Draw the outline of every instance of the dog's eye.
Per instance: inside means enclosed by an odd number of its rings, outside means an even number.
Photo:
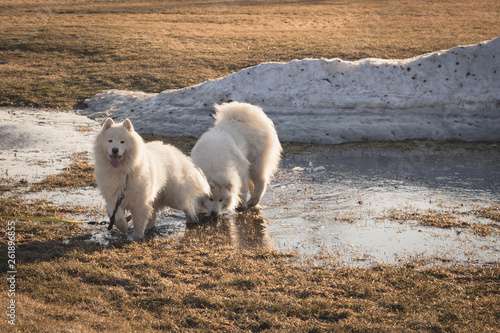
[[[122,141],[119,143],[123,144],[126,142]]]
[[[220,199],[219,202],[222,202],[223,200],[224,199]]]
[[[210,202],[211,201],[215,200],[213,198],[209,198]]]
[[[108,140],[109,143],[112,143],[114,141],[112,140]]]

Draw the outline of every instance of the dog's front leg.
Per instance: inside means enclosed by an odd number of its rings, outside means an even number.
[[[153,209],[152,205],[146,205],[139,207],[134,207],[131,211],[132,217],[133,227],[132,240],[139,240],[143,238],[145,229],[148,222],[151,217],[152,217]]]
[[[247,209],[247,197],[250,187],[250,182],[249,178],[248,171],[246,171],[241,173],[241,182],[242,180],[239,196],[239,200],[238,209],[243,210]]]
[[[115,224],[118,229],[123,232],[126,233],[128,229],[128,224],[125,217],[125,210],[120,207],[119,206],[115,214]],[[108,216],[110,219],[113,214],[116,204],[116,203],[109,201],[107,203],[107,212]]]
[[[199,221],[194,207],[191,203],[188,208],[184,209],[184,211],[186,218],[186,223],[198,223]]]
[[[261,178],[261,179],[254,180],[254,188],[250,198],[248,202],[248,207],[253,207],[259,204],[260,201],[266,189],[267,185],[267,180]]]
[[[156,223],[157,215],[157,213],[154,209],[150,217],[147,224],[145,230],[148,230],[154,228]]]
[[[115,224],[118,229],[122,232],[127,233],[128,229],[128,223],[126,220],[125,213],[124,209],[120,208],[117,209],[115,216]]]

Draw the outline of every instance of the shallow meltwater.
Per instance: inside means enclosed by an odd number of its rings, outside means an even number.
[[[203,223],[190,227],[210,232],[223,233],[236,249],[262,248],[281,251],[293,251],[307,258],[326,258],[341,265],[368,266],[377,263],[399,263],[420,259],[448,263],[486,265],[498,263],[500,252],[499,240],[500,232],[500,147],[495,144],[479,144],[419,141],[399,143],[364,143],[329,146],[307,145],[286,145],[280,170],[265,193],[260,209],[227,215],[215,221],[202,219]],[[160,215],[155,229],[146,233],[146,237],[183,236],[185,228],[183,213],[171,211]],[[94,232],[89,240],[104,243],[123,237],[117,230]]]
[[[448,262],[486,265],[498,261],[500,250],[498,245],[500,201],[500,153],[497,145],[482,145],[420,142],[393,145],[369,143],[345,146],[316,147],[284,158],[282,172],[268,193],[264,215],[268,222],[268,232],[276,249],[295,249],[299,252],[311,255],[327,253],[336,255],[339,262],[351,265],[364,265],[376,263],[394,263],[422,258]],[[482,212],[487,209],[497,213],[496,219],[488,218]]]

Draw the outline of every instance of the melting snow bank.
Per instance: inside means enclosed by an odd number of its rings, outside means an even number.
[[[454,139],[469,141],[500,140],[500,38],[470,46],[460,46],[444,51],[435,52],[404,60],[365,59],[357,61],[345,61],[338,59],[315,59],[297,60],[286,63],[265,63],[239,71],[223,78],[212,80],[180,90],[170,90],[157,94],[112,90],[104,91],[85,101],[89,108],[81,111],[92,118],[110,117],[122,119],[129,117],[140,132],[169,136],[190,135],[198,137],[212,124],[211,112],[213,104],[232,100],[260,105],[274,122],[281,140],[288,141],[322,143],[336,143],[366,140],[401,140],[415,138],[423,138],[439,140]]]

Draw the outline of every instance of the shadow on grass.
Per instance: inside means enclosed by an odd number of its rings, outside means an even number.
[[[24,264],[36,262],[49,262],[65,256],[66,254],[77,251],[89,254],[106,249],[119,249],[133,242],[126,235],[115,228],[111,231],[107,231],[107,225],[97,225],[65,223],[51,223],[36,221],[21,221],[0,219],[0,232],[5,236],[8,226],[14,225],[16,236],[16,258],[19,263]],[[272,243],[267,230],[267,223],[257,208],[236,213],[231,216],[223,216],[213,217],[206,215],[200,215],[200,223],[187,224],[182,230],[170,231],[171,223],[165,222],[150,230],[146,231],[144,239],[135,243],[141,244],[156,240],[176,239],[179,244],[192,244],[209,242],[215,246],[228,246],[238,250],[256,250],[273,251]],[[3,237],[0,248],[3,253],[8,253],[8,237]],[[8,271],[7,262],[3,262],[0,268],[1,273]],[[105,239],[110,241],[104,244],[98,240]],[[185,221],[174,221],[179,225]]]
[[[273,250],[272,242],[267,231],[267,221],[263,218],[259,209],[254,208],[232,214],[232,216],[226,216],[224,215],[215,217],[204,215],[200,215],[200,224],[187,224],[188,234],[206,235],[216,234],[237,250],[247,250],[256,249]]]

